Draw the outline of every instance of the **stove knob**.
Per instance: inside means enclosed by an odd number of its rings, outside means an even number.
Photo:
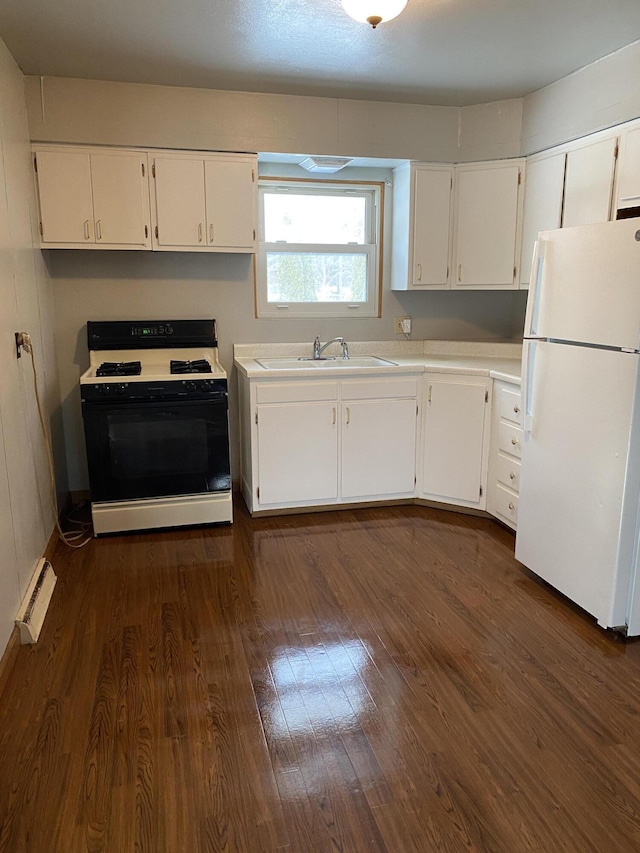
[[[188,392],[193,392],[197,390],[197,386],[195,382],[193,381],[186,381],[185,383],[185,387]]]
[[[213,381],[209,379],[207,379],[202,382],[202,390],[205,391],[210,391],[213,389],[214,385]]]
[[[99,393],[102,395],[107,396],[110,394],[111,390],[111,386],[108,384],[102,384],[99,386]]]
[[[119,384],[121,385],[116,386],[117,394],[122,395],[126,392],[127,385],[123,384]]]
[[[173,334],[174,329],[173,328],[171,325],[166,325],[165,328],[165,332],[168,336],[169,335]]]

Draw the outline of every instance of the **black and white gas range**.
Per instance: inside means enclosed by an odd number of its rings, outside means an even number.
[[[94,534],[233,521],[229,451],[227,375],[219,363],[215,320],[135,321],[87,322],[90,367],[80,378],[82,407],[89,474]]]

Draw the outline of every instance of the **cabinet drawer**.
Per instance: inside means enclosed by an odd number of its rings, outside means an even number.
[[[518,510],[518,496],[506,489],[500,485],[496,485],[495,490],[495,511],[498,515],[511,522],[514,526],[517,524]]]
[[[520,470],[521,464],[516,458],[504,456],[502,453],[498,453],[496,460],[496,478],[498,482],[517,492],[519,491]]]
[[[521,458],[521,451],[523,436],[523,430],[518,427],[508,423],[501,421],[498,430],[498,449],[503,452]]]
[[[271,383],[257,384],[256,391],[256,400],[257,404],[272,403],[328,401],[337,400],[338,383],[334,381],[324,381],[313,380],[305,382]]]
[[[500,418],[512,421],[522,426],[521,395],[520,391],[516,389],[512,390],[505,388],[499,388],[498,409]]]
[[[348,400],[368,399],[413,398],[417,397],[417,376],[397,376],[396,377],[347,380],[342,381],[342,400]]]

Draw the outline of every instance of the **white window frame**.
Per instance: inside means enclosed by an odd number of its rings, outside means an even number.
[[[384,183],[368,181],[335,181],[304,179],[270,178],[259,178],[259,237],[256,261],[256,298],[257,318],[308,317],[370,318],[381,316],[382,226],[382,216],[384,196]],[[264,199],[265,191],[274,192],[290,192],[310,194],[356,194],[368,197],[365,244],[335,244],[317,243],[309,244],[265,243]],[[367,301],[358,303],[338,302],[268,302],[266,266],[267,254],[271,251],[285,251],[311,253],[361,253],[367,255]]]

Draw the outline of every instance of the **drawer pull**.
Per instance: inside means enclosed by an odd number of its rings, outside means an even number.
[[[515,507],[512,501],[508,504],[508,508],[513,511],[515,508]]]
[[[518,414],[520,412],[520,408],[517,405],[513,407],[513,409],[514,413]]]
[[[511,440],[511,444],[515,446],[516,444],[517,446],[518,442],[516,438],[514,436]]]
[[[417,280],[420,281],[422,280],[422,264],[418,262],[417,267]]]
[[[89,221],[88,219],[84,221],[84,236],[86,240],[88,240],[90,236],[89,229]]]
[[[203,236],[203,224],[199,222],[198,229],[198,242],[202,242]]]
[[[511,480],[514,480],[516,476],[513,472],[510,472],[509,476]]]

